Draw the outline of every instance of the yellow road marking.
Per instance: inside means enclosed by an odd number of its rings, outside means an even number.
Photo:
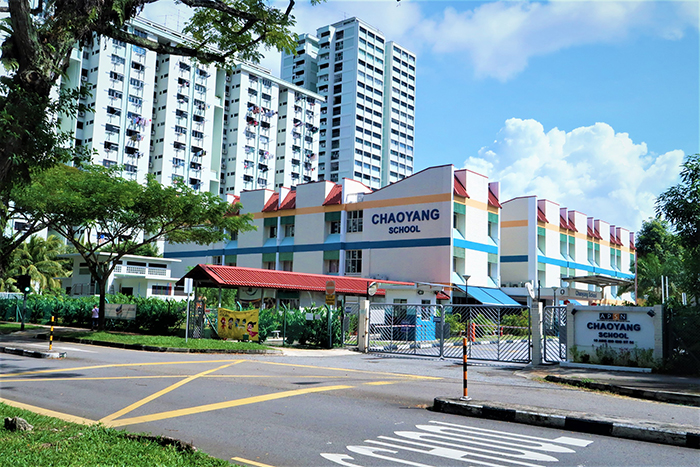
[[[77,381],[121,380],[138,379],[160,379],[164,378],[175,379],[186,378],[193,375],[149,375],[147,376],[123,376],[101,377],[72,377],[54,378],[50,377],[46,378],[25,378],[2,380],[3,383],[31,382],[29,383],[40,382]],[[328,375],[324,376],[316,375],[228,375],[209,375],[200,376],[203,378],[244,378],[259,379],[257,378],[274,379],[292,378],[297,379],[324,379],[343,378],[339,376]]]
[[[243,463],[252,465],[258,467],[274,467],[267,464],[262,463],[238,457],[233,457],[232,460]]]
[[[109,426],[116,427],[166,419],[234,407],[268,401],[312,393],[354,388],[352,386],[340,385],[330,386],[311,388],[280,392],[217,403],[210,404],[152,414],[138,417],[116,420],[106,423]]]
[[[184,385],[200,377],[231,366],[243,362],[243,360],[238,361],[226,364],[213,369],[208,370],[186,378],[168,387],[132,404],[121,410],[102,418],[99,422],[107,423],[128,413],[167,393]]]
[[[190,361],[160,362],[142,363],[110,364],[80,367],[53,369],[41,370],[13,373],[0,374],[0,378],[5,378],[28,375],[86,370],[110,368],[147,366],[174,365],[209,363],[220,363],[231,362],[231,359],[216,359],[218,360]],[[376,372],[368,370],[360,370],[341,368],[294,364],[292,363],[270,362],[255,360],[237,360],[237,362],[244,362],[257,363],[271,365],[286,366],[344,372],[368,374],[414,379],[435,380],[439,380],[444,378],[415,375],[384,372]]]
[[[0,398],[0,402],[1,402],[13,407],[30,411],[42,415],[57,418],[66,421],[80,424],[89,425],[97,424],[99,422],[96,421],[76,416],[34,406],[2,398]]]
[[[31,379],[27,378],[2,380],[2,383],[19,382],[43,382],[66,381],[80,381],[103,380],[141,379],[176,378],[184,378],[189,375],[155,375],[153,376],[127,376],[105,377],[76,377],[54,378],[33,378]]]
[[[229,359],[194,361],[161,362],[141,363],[111,364],[91,366],[67,368],[41,370],[13,373],[0,374],[0,378],[47,373],[53,373],[74,371],[107,368],[126,367],[147,366],[170,365],[188,364],[209,363],[217,363],[230,362],[233,360],[229,358]]]
[[[370,373],[368,374],[387,376],[400,377],[412,379],[416,379],[439,380],[444,378],[438,377],[434,377],[415,375],[384,372],[378,372],[367,370],[359,370],[342,368],[324,367],[309,365],[301,365],[289,363],[275,362],[259,361],[249,360],[250,362],[263,363],[261,364],[284,366],[291,366],[301,368],[307,368],[327,370],[340,371],[356,373]]]
[[[396,381],[379,381],[375,382],[371,382],[363,383],[366,385],[386,385],[395,384],[398,382]]]

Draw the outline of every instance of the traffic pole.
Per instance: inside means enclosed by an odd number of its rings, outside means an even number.
[[[54,317],[52,314],[51,319],[50,335],[49,344],[49,351],[53,350],[52,349],[53,338],[54,326]]]
[[[459,400],[467,401],[472,399],[468,395],[468,381],[467,358],[467,345],[468,339],[465,337],[463,337],[463,395]]]

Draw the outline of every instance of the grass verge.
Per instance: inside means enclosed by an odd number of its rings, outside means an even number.
[[[253,342],[226,341],[210,339],[189,339],[186,343],[184,338],[172,336],[155,336],[114,333],[101,331],[99,332],[78,332],[61,334],[63,336],[86,340],[151,346],[158,347],[201,349],[228,350],[235,350],[268,349],[269,347]]]
[[[136,436],[129,433],[98,425],[92,426],[79,425],[16,408],[0,403],[0,417],[21,417],[34,426],[33,431],[21,432],[12,432],[0,426],[0,459],[15,467],[56,466],[84,466],[88,465],[137,467],[144,466],[175,466],[216,467],[230,466],[229,462],[209,456],[204,453],[164,445],[154,439]]]
[[[0,334],[7,334],[21,330],[21,323],[0,323]],[[40,326],[36,326],[25,324],[25,330],[36,329],[40,328]]]

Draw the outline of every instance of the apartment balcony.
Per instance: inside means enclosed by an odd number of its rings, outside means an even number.
[[[165,268],[157,268],[137,266],[121,265],[117,265],[114,272],[116,276],[120,276],[157,277],[164,277],[168,278],[171,277],[170,270]]]

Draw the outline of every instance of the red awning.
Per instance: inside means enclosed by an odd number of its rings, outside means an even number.
[[[500,204],[498,199],[491,189],[489,189],[488,198],[488,204],[495,207],[500,208],[502,208],[501,204]]]
[[[545,216],[544,212],[538,207],[537,216],[538,223],[539,222],[549,223]]]
[[[262,212],[273,212],[277,210],[278,209],[279,199],[279,194],[280,193],[274,192],[271,196],[268,201],[265,205],[262,210]]]
[[[462,183],[461,183],[457,177],[454,177],[454,194],[462,197],[469,198],[469,196],[466,189]]]
[[[296,191],[290,191],[281,204],[280,203],[279,210],[295,209],[296,203]]]
[[[334,205],[341,204],[342,200],[342,186],[337,184],[333,186],[333,187],[326,198],[322,205],[326,206],[327,205]]]
[[[438,300],[449,300],[450,298],[448,295],[441,291],[437,293],[436,298]]]
[[[250,287],[283,290],[297,290],[302,291],[325,292],[326,288],[326,282],[330,280],[335,281],[336,294],[355,295],[367,296],[367,286],[374,281],[382,284],[409,285],[415,285],[409,282],[387,281],[379,281],[365,278],[291,272],[274,270],[199,264],[178,281],[178,284],[184,283],[184,278],[191,278],[204,287],[227,288]]]

